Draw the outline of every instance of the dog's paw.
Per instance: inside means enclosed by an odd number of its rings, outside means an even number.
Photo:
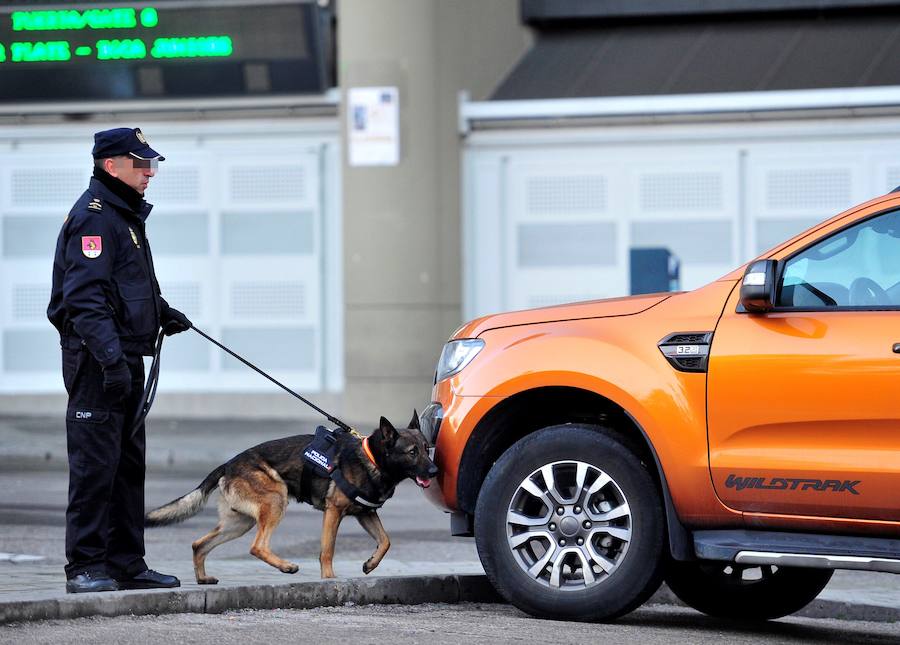
[[[363,573],[367,575],[375,569],[377,565],[371,564],[371,560],[367,560],[367,561],[363,563],[362,568]]]
[[[299,570],[299,566],[293,563],[289,563],[285,566],[280,568],[283,573],[292,574],[296,574]]]
[[[218,583],[218,579],[214,577],[208,576],[207,577],[197,578],[197,583],[201,585],[214,585]]]

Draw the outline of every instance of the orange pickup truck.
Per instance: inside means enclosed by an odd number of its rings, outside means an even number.
[[[900,193],[895,192],[849,210],[797,236],[720,279],[694,291],[637,296],[494,315],[471,321],[453,334],[439,359],[431,403],[422,414],[422,427],[434,446],[440,476],[428,493],[433,502],[451,512],[452,533],[473,536],[488,578],[502,595],[525,612],[545,617],[608,621],[634,609],[656,591],[663,579],[686,604],[713,616],[765,620],[795,612],[815,598],[838,568],[900,573]]]

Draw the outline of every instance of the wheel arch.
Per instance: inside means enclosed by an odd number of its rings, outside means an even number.
[[[473,430],[467,442],[459,464],[457,487],[458,508],[470,518],[474,513],[479,492],[489,470],[501,455],[517,441],[536,431],[549,426],[573,423],[605,427],[613,430],[627,447],[633,451],[647,467],[663,499],[670,553],[677,561],[694,559],[692,540],[689,533],[680,520],[671,497],[665,473],[650,438],[637,420],[619,404],[593,391],[567,386],[549,386],[522,391],[504,399],[485,414]]]

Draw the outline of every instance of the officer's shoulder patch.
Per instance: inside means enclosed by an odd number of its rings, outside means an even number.
[[[82,252],[85,257],[92,259],[99,257],[102,252],[102,237],[98,235],[94,236],[82,236],[81,239]]]
[[[101,211],[103,207],[101,202],[99,198],[94,198],[88,203],[87,208],[94,211]]]

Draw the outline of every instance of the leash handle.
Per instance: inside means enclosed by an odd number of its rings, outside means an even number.
[[[212,343],[261,375],[290,394],[321,414],[329,421],[346,430],[358,436],[359,436],[350,426],[333,416],[299,394],[289,388],[262,370],[198,328],[192,325],[193,330]]]

